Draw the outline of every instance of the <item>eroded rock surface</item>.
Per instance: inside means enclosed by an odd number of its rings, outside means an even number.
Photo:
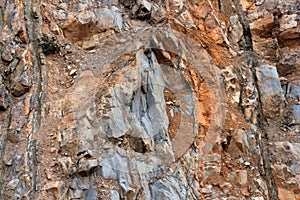
[[[108,0],[102,1],[87,0],[69,1],[41,0],[10,1],[2,0],[0,4],[0,87],[0,199],[152,199],[251,199],[255,200],[270,199],[300,199],[300,128],[299,13],[300,3],[294,0],[284,1],[217,0],[189,1]]]

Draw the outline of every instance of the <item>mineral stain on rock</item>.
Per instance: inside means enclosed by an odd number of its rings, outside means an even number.
[[[2,0],[0,9],[0,199],[150,199],[257,199],[300,199],[300,127],[299,12],[299,1],[253,1],[247,0],[159,1],[139,0],[71,1],[37,0],[14,1]],[[56,50],[48,54],[45,49],[45,34],[53,43]]]

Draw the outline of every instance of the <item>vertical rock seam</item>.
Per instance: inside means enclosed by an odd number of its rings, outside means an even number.
[[[238,16],[243,28],[243,36],[245,40],[245,49],[251,51],[253,51],[253,45],[251,32],[249,24],[242,9],[242,7],[240,1],[241,0],[233,0],[235,6],[237,10]]]
[[[37,158],[38,152],[38,141],[35,139],[31,139],[33,134],[37,131],[41,124],[41,105],[44,94],[42,86],[48,85],[45,79],[44,81],[42,74],[46,74],[45,69],[46,71],[45,65],[41,61],[40,55],[42,55],[39,50],[39,46],[40,32],[42,22],[42,18],[40,10],[40,0],[27,0],[24,4],[25,9],[26,23],[26,29],[28,34],[29,42],[29,47],[32,52],[33,66],[34,67],[35,79],[36,82],[33,94],[31,98],[30,109],[33,110],[33,120],[32,129],[27,138],[28,142],[29,161],[30,170],[32,174],[31,189],[29,196],[31,196],[31,198],[35,198],[35,193],[38,189],[38,185],[37,181],[39,175]]]
[[[258,129],[257,133],[256,138],[259,142],[259,146],[261,154],[259,157],[258,166],[258,167],[260,174],[266,182],[268,190],[268,195],[269,199],[276,200],[278,200],[278,193],[277,188],[272,172],[270,161],[270,151],[268,146],[269,142],[268,134],[265,127],[268,126],[267,121],[264,115],[263,116],[263,111],[261,99],[261,97],[259,94],[258,99],[258,108],[259,112],[258,117]],[[255,73],[255,68],[258,67],[257,64],[257,60],[251,62],[254,64],[252,71],[253,76],[255,79],[256,88],[258,88],[256,72]],[[252,58],[257,59],[257,57]]]

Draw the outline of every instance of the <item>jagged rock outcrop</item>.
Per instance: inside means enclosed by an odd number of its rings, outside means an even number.
[[[172,199],[300,199],[300,146],[300,126],[299,13],[300,3],[294,0],[285,1],[279,0],[261,1],[239,0],[170,1],[126,0],[117,1],[113,0],[98,1],[90,0],[67,1],[39,0],[10,1],[2,0],[0,4],[0,171],[0,199]]]

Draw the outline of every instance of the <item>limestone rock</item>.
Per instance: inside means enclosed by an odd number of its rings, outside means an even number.
[[[256,74],[258,81],[258,88],[260,95],[260,99],[263,105],[263,112],[265,116],[273,119],[277,119],[282,117],[283,109],[283,91],[281,87],[279,78],[277,72],[276,67],[271,66],[267,65],[263,65],[257,68],[256,69]]]
[[[204,169],[204,180],[208,179],[214,175],[220,173],[221,159],[221,155],[217,154],[213,154],[211,155],[207,155],[203,157]]]
[[[53,189],[57,191],[57,193],[56,198],[59,199],[60,199],[64,198],[66,190],[65,192],[65,189],[64,182],[62,181],[58,181],[54,182],[50,182],[45,185],[44,188],[46,191],[49,190]]]
[[[92,185],[91,185],[89,189],[88,193],[85,199],[88,200],[97,200],[98,198],[97,197],[97,193],[94,189]]]
[[[163,199],[170,200],[179,200],[183,198],[184,198],[185,195],[181,189],[179,184],[177,180],[173,178],[165,178],[167,179],[162,179],[155,182],[151,188],[152,194],[155,200]]]
[[[98,166],[98,160],[96,159],[86,159],[82,158],[84,159],[80,159],[78,163],[78,167],[77,172],[80,173],[88,173],[92,170]]]
[[[230,65],[232,66],[227,66],[226,69],[222,70],[222,74],[224,78],[224,82],[225,84],[226,90],[228,93],[228,95],[232,103],[239,103],[240,99],[240,86],[238,83],[237,77],[234,71],[234,66]]]
[[[296,18],[297,18],[297,14],[293,14],[291,15],[283,15],[281,19],[280,25],[280,29],[281,31],[292,28],[296,28],[297,27],[297,23]]]
[[[294,119],[296,123],[300,124],[300,103],[299,105],[300,99],[299,100],[300,94],[300,87],[296,85],[292,84],[290,84],[289,87],[289,91],[287,91],[287,95],[290,95],[293,101],[292,111],[294,116]]]
[[[229,154],[234,158],[237,158],[243,155],[244,154],[248,155],[247,154],[249,150],[249,143],[247,135],[248,134],[244,131],[239,129],[232,134],[230,143],[228,149]]]
[[[0,159],[5,166],[0,166],[0,193],[2,199],[142,199],[146,200],[159,199],[256,199],[299,199],[299,143],[299,119],[300,56],[299,39],[299,2],[295,0],[217,1],[205,0],[196,2],[176,0],[166,1],[128,0],[32,1],[15,1],[1,0],[0,16]],[[56,37],[61,49],[57,54],[44,55],[40,47],[42,34]]]
[[[120,200],[119,193],[115,190],[111,190],[110,192],[110,196],[111,200]]]

